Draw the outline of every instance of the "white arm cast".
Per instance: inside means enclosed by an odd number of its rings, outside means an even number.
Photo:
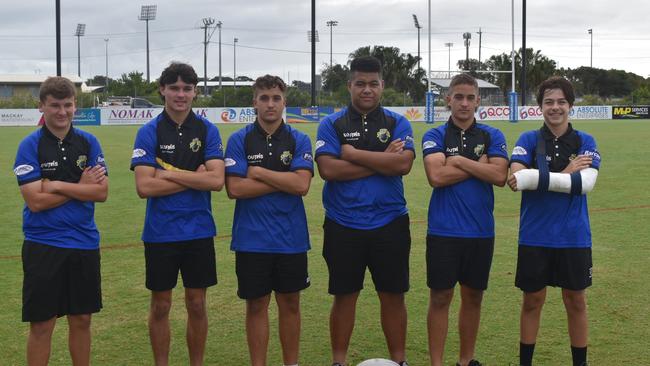
[[[513,173],[517,181],[517,190],[536,190],[538,185],[539,177],[539,171],[536,169],[523,169]],[[570,174],[564,173],[550,173],[549,180],[549,191],[564,193],[571,193],[571,179]],[[592,191],[598,175],[598,170],[593,168],[587,168],[580,171],[582,182],[582,195]]]

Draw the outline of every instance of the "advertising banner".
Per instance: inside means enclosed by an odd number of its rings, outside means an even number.
[[[569,120],[594,119],[612,119],[612,106],[574,106],[571,110],[569,116]],[[646,111],[647,114],[647,108]]]
[[[99,109],[91,108],[81,108],[76,110],[73,119],[73,124],[77,126],[86,125],[100,125],[101,119],[101,114]]]
[[[650,119],[650,105],[635,105],[637,106],[629,105],[612,106],[612,119]]]
[[[41,117],[41,112],[37,109],[0,109],[0,126],[37,126],[39,121]]]
[[[101,115],[101,125],[141,125],[151,120],[164,110],[161,108],[127,108],[103,108],[99,110]],[[193,111],[199,115],[209,120],[214,123],[220,122],[217,117],[218,108],[194,108]]]

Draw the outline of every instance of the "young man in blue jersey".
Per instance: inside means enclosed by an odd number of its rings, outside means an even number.
[[[430,290],[430,300],[428,314],[429,349],[432,366],[442,365],[444,348],[448,327],[449,308],[456,284],[460,284],[461,303],[458,322],[460,341],[459,366],[481,366],[480,362],[474,359],[475,346],[478,332],[483,294],[487,287],[494,246],[494,200],[493,185],[504,186],[507,178],[508,157],[504,135],[496,128],[476,122],[474,114],[480,103],[479,90],[477,80],[467,74],[458,74],[451,81],[446,99],[451,112],[448,122],[430,130],[423,136],[423,151],[425,171],[430,185],[434,188],[429,205],[426,260],[427,264],[427,283]]]
[[[586,194],[592,190],[596,181],[601,160],[594,138],[582,131],[574,130],[568,118],[575,99],[573,87],[569,81],[561,77],[550,77],[539,86],[537,100],[544,118],[544,124],[540,130],[524,132],[518,140],[511,156],[511,174],[507,183],[513,191],[522,191],[516,284],[523,292],[523,301],[520,320],[520,365],[531,366],[547,286],[560,287],[567,315],[573,366],[587,366],[588,327],[585,290],[592,282],[591,234],[588,214]]]
[[[48,363],[51,347],[51,337],[58,317],[67,316],[69,333],[70,365],[90,365],[91,334],[90,329],[92,313],[99,312],[102,306],[100,279],[99,235],[94,220],[94,202],[106,201],[108,190],[108,177],[102,150],[96,138],[87,132],[73,128],[72,121],[76,106],[76,89],[70,81],[61,77],[51,77],[41,84],[39,109],[43,114],[45,124],[23,140],[18,149],[14,169],[25,204],[23,211],[23,229],[25,238],[22,249],[23,269],[24,275],[22,320],[30,323],[27,347],[27,365],[44,365]]]
[[[285,124],[282,118],[286,101],[285,96],[286,86],[282,79],[276,76],[266,75],[255,80],[253,103],[257,116],[256,121],[233,134],[229,139],[226,152],[226,188],[230,198],[236,199],[232,233],[231,249],[236,252],[236,270],[238,281],[238,296],[246,301],[246,328],[249,351],[252,366],[266,366],[269,335],[268,305],[273,291],[278,307],[279,331],[284,366],[298,366],[300,330],[300,291],[308,287],[310,283],[307,268],[307,252],[310,248],[306,216],[302,198],[308,192],[313,174],[313,162],[310,139],[307,135]]]
[[[323,202],[325,213],[323,255],[327,263],[329,274],[329,293],[335,296],[330,316],[330,330],[333,365],[345,365],[349,343],[354,326],[357,299],[363,286],[365,271],[369,268],[381,304],[381,322],[391,359],[401,365],[407,365],[405,351],[407,316],[404,295],[409,288],[409,256],[411,243],[408,212],[403,190],[402,176],[409,173],[415,156],[410,122],[402,116],[381,107],[380,102],[384,85],[379,59],[367,56],[351,60],[348,87],[352,100],[349,106],[325,118],[319,125],[315,152],[320,175],[326,181],[323,191]]]
[[[164,102],[164,111],[139,129],[134,146],[131,168],[135,173],[136,190],[139,196],[147,199],[146,215],[142,237],[145,246],[146,286],[152,292],[148,324],[155,365],[168,365],[170,334],[169,315],[172,299],[172,290],[176,285],[179,270],[185,287],[185,304],[187,312],[187,343],[191,365],[202,365],[207,335],[208,323],[206,307],[206,288],[217,284],[214,238],[216,231],[211,208],[211,191],[220,191],[224,183],[223,148],[219,132],[215,125],[193,112],[191,106],[196,94],[197,76],[192,66],[182,63],[173,63],[163,71],[159,80],[159,91]]]

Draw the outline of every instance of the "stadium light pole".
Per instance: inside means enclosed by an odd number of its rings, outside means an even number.
[[[149,28],[148,24],[150,20],[155,20],[156,17],[157,5],[141,5],[141,14],[139,18],[140,21],[146,21],[146,62],[147,82],[150,82],[150,72],[149,49]]]
[[[216,21],[212,18],[203,18],[202,20],[203,26],[201,27],[204,31],[204,96],[206,97],[208,96],[207,81],[208,80],[207,75],[207,50],[210,38],[214,32],[214,29],[208,36],[208,30],[212,24]]]
[[[105,89],[105,95],[109,94],[108,93],[108,44],[109,40],[108,38],[104,38],[105,44]]]
[[[316,0],[311,0],[311,34],[310,36],[311,46],[311,105],[312,107],[316,106],[316,42],[317,35],[316,26]]]
[[[233,41],[233,85],[234,90],[236,87],[236,45],[238,41],[238,38],[235,37]]]
[[[421,57],[420,56],[420,31],[422,28],[422,26],[420,25],[416,14],[412,14],[414,22],[414,24],[417,30],[418,38],[418,69],[420,69],[420,61]]]
[[[80,68],[80,37],[85,35],[85,29],[86,25],[84,24],[79,23],[76,28],[75,35],[78,39],[78,76],[81,77]]]
[[[57,76],[61,76],[61,27],[60,4],[60,0],[56,0],[55,5],[55,14],[56,22],[55,26],[56,38],[56,58]]]
[[[524,106],[526,105],[527,83],[526,84],[527,74],[527,58],[526,35],[526,0],[522,0],[522,30],[521,65],[521,75],[520,79],[521,93],[521,105]]]
[[[332,68],[333,62],[333,56],[332,58],[333,52],[333,27],[338,26],[338,21],[334,20],[326,21],[326,25],[331,28],[330,29],[330,69]]]
[[[469,32],[465,32],[464,34],[463,32],[464,45],[466,49],[466,53],[465,66],[464,68],[465,70],[469,70],[469,48],[471,40],[471,33]]]
[[[453,47],[453,43],[449,42],[444,44],[446,45],[444,46],[448,47],[448,78],[451,78],[450,73],[451,75],[451,59],[450,55],[451,51],[451,47]]]
[[[428,0],[428,60],[427,81],[427,91],[431,93],[431,0]]]
[[[588,33],[590,36],[590,67],[593,68],[593,29],[589,28],[591,29],[588,29]]]
[[[218,49],[219,69],[219,90],[222,90],[222,57],[221,48],[222,44],[221,37],[222,22],[218,20],[216,25],[218,29],[218,42],[219,46]],[[225,101],[224,104],[225,106]]]

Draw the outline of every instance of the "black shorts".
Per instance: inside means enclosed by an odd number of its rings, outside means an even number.
[[[25,240],[22,249],[23,270],[24,274],[22,320],[26,322],[39,322],[48,320],[56,316],[90,314],[99,312],[102,307],[101,290],[100,259],[99,249],[90,250],[63,248],[33,242]]]
[[[536,292],[548,286],[558,287],[570,290],[583,290],[592,285],[592,255],[591,248],[555,248],[519,245],[518,252],[517,270],[515,284],[519,288],[525,292]]]
[[[274,291],[278,293],[289,293],[298,292],[310,286],[310,279],[308,273],[308,268],[307,253],[286,254],[274,253],[265,253],[243,252],[236,252],[236,271],[238,282],[238,296],[243,299],[255,299],[266,295]]]
[[[323,256],[327,263],[329,274],[329,294],[349,294],[362,290],[366,268],[370,270],[376,291],[395,293],[403,293],[409,290],[409,260],[411,241],[408,215],[402,215],[385,226],[372,230],[363,230],[348,228],[326,218],[324,225],[324,237]]]
[[[494,238],[459,238],[428,235],[426,251],[427,273],[427,284],[430,289],[439,290],[452,289],[457,283],[477,290],[483,290],[487,289],[494,248]]]
[[[214,239],[212,237],[187,241],[164,243],[144,243],[146,268],[146,287],[153,291],[166,291],[176,287],[179,270],[182,276],[184,288],[205,288],[215,285],[217,281]]]

